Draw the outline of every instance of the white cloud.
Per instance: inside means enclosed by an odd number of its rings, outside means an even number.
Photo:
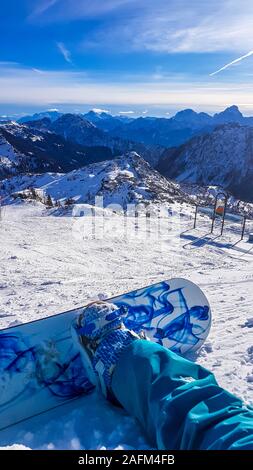
[[[64,58],[66,62],[72,64],[71,53],[66,47],[63,42],[57,42],[57,46],[60,52]]]
[[[228,51],[236,51],[240,52],[252,48],[252,27],[253,3],[246,0],[213,0],[209,3],[202,0],[196,0],[192,3],[187,0],[155,0],[136,0],[132,6],[130,15],[127,9],[124,15],[123,7],[113,25],[105,26],[95,30],[93,35],[89,36],[88,40],[84,39],[81,48],[107,48],[111,50],[124,50],[128,52],[132,50],[140,51],[144,50],[167,53],[193,53]]]
[[[28,19],[50,22],[67,21],[84,18],[95,17],[116,11],[121,8],[132,4],[136,4],[136,0],[107,0],[103,1],[99,0],[75,0],[77,1],[69,0],[38,0]]]
[[[128,51],[132,50],[141,51],[146,50],[155,52],[172,53],[235,51],[241,52],[252,48],[252,29],[253,3],[248,0],[214,0],[207,2],[198,0],[133,0],[33,0],[33,10],[28,19],[47,23],[66,22],[83,19],[99,19],[100,26],[94,27],[94,34],[89,33],[89,37],[80,41],[80,49],[86,50],[93,47],[113,50]]]
[[[253,51],[251,51],[246,54],[240,57],[225,65],[216,71],[210,74],[210,76],[213,76],[223,71],[232,66],[237,64],[243,60],[253,55]]]
[[[34,2],[35,5],[31,13],[28,18],[31,19],[38,17],[42,15],[52,8],[55,5],[60,1],[58,0],[38,0]]]
[[[98,114],[107,113],[105,114],[110,114],[110,111],[109,110],[97,108],[93,108],[92,111]]]
[[[0,67],[5,66],[19,66],[20,64],[18,62],[10,61],[0,61]]]
[[[135,112],[131,110],[129,111],[120,111],[119,114],[124,115],[130,115],[135,114]]]
[[[134,106],[142,107],[142,109],[154,107],[164,107],[166,112],[171,107],[175,109],[190,107],[200,110],[216,110],[233,104],[244,103],[252,103],[253,87],[251,79],[242,83],[227,82],[219,83],[210,79],[209,83],[186,80],[180,82],[177,77],[166,82],[148,81],[147,76],[143,76],[141,81],[139,76],[137,81],[133,80],[120,83],[116,78],[108,81],[108,77],[90,76],[84,73],[75,71],[43,71],[43,74],[38,74],[30,69],[10,65],[1,67],[0,82],[0,103],[18,106],[39,106],[49,108],[56,108],[63,105],[80,106],[94,106],[94,103],[101,103],[109,107],[116,106],[123,109],[123,113],[133,114]]]
[[[37,68],[32,68],[32,72],[33,71],[36,73],[41,74],[45,73],[43,71]]]

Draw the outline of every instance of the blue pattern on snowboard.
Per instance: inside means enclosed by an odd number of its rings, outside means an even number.
[[[38,387],[47,387],[51,394],[62,398],[69,397],[79,396],[90,382],[79,372],[83,368],[80,356],[77,352],[73,355],[71,346],[66,354],[67,361],[63,363],[57,360],[57,351],[56,347],[57,343],[45,342],[38,346],[30,347],[24,341],[22,335],[2,334],[0,337],[0,371],[12,378],[17,374],[25,373],[30,380],[27,383],[25,389],[20,392],[21,395],[26,392],[30,393]],[[0,404],[1,402],[1,394],[0,396]]]
[[[79,354],[70,336],[70,326],[73,319],[82,312],[83,308],[75,310],[44,319],[0,331],[0,429],[23,419],[59,405],[84,393],[89,393],[94,387],[89,383]],[[209,332],[211,319],[209,306],[205,297],[198,287],[188,281],[181,279],[176,279],[169,282],[163,282],[116,297],[110,300],[118,305],[127,307],[125,322],[128,327],[137,331],[146,330],[149,337],[155,341],[173,350],[182,354],[190,350],[195,350],[199,348]],[[45,332],[42,326],[45,321]]]
[[[168,347],[175,352],[182,354],[188,345],[187,351],[193,347],[197,347],[205,335],[207,328],[207,323],[210,325],[209,312],[209,305],[197,305],[189,307],[184,292],[184,288],[170,289],[170,285],[166,282],[161,283],[145,288],[133,293],[125,294],[114,303],[127,307],[128,313],[124,321],[127,327],[138,332],[145,330],[150,338],[150,336],[160,344]],[[154,327],[154,321],[157,317],[161,317]],[[171,344],[167,344],[165,340],[169,340]],[[172,314],[177,317],[172,319]],[[169,301],[173,297],[174,302]]]

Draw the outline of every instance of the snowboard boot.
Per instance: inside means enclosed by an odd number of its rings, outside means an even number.
[[[108,398],[113,400],[111,389],[111,378],[121,352],[133,341],[137,339],[143,339],[143,337],[128,329],[124,326],[123,318],[127,311],[124,307],[119,307],[112,303],[97,301],[85,307],[83,311],[74,321],[72,325],[72,335],[74,340],[78,345],[82,360],[90,382],[97,387],[101,387],[102,393]]]

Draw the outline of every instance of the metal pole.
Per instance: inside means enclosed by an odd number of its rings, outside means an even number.
[[[194,223],[194,227],[193,227],[195,230],[197,223],[197,219],[198,209],[198,205],[196,205],[195,214]]]
[[[241,240],[243,240],[245,232],[246,224],[246,216],[244,216],[243,219],[242,229]]]
[[[146,226],[147,236],[149,237],[151,236],[151,232],[150,221],[151,223],[150,216],[151,216],[150,212],[146,212]]]
[[[92,239],[95,239],[96,238],[95,223],[95,208],[93,208],[95,207],[91,208],[92,220]]]
[[[221,230],[221,235],[223,234],[225,219],[227,205],[228,197],[226,196],[224,205],[223,216]]]
[[[223,197],[225,201],[224,205],[223,220],[222,219],[221,236],[224,228],[225,216],[227,204],[228,196],[227,194],[223,192],[220,192],[216,195],[214,209],[212,218],[212,222],[211,233],[213,233],[215,221],[216,215],[217,205],[218,201],[221,196]]]
[[[138,212],[139,211],[135,210],[135,232],[138,232],[139,227],[138,218]]]
[[[212,220],[211,233],[213,233],[214,226],[216,215],[217,198],[217,196],[216,196],[214,208],[213,213]]]

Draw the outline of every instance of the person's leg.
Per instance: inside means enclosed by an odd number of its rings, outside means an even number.
[[[253,449],[253,409],[245,407],[242,401],[220,387],[211,373],[202,367],[192,362],[186,360],[174,353],[152,342],[138,339],[126,347],[121,353],[112,376],[112,390],[119,403],[133,416],[139,421],[148,435],[153,445],[159,449]]]
[[[122,311],[114,304],[95,302],[86,307],[73,323],[73,338],[79,349],[90,381],[101,388],[105,396],[120,404],[133,416],[138,419],[147,433],[153,446],[162,449],[253,449],[253,410],[245,406],[241,400],[219,387],[213,375],[202,367],[181,357],[162,347],[149,341],[141,340],[137,334],[125,328],[122,318]]]

